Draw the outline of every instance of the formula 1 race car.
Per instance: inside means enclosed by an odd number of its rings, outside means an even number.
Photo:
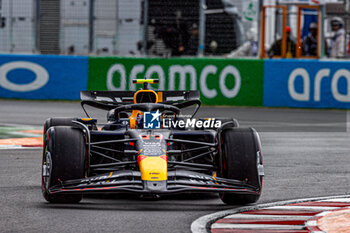
[[[213,118],[199,119],[193,118],[201,104],[199,91],[153,91],[148,88],[148,84],[159,82],[153,79],[136,79],[132,83],[144,85],[142,89],[136,91],[81,91],[81,105],[88,118],[48,118],[44,126],[44,143],[42,165],[42,190],[45,200],[54,203],[78,203],[85,193],[134,193],[146,196],[158,196],[179,193],[218,192],[223,202],[230,204],[244,204],[256,202],[261,195],[264,171],[262,162],[261,145],[258,133],[252,128],[240,128],[236,119],[217,119]],[[89,106],[107,111],[107,124],[97,124],[97,120],[90,117],[85,108]],[[193,114],[186,116],[182,115],[182,109],[195,106]]]

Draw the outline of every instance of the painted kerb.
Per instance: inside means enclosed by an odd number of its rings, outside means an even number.
[[[263,97],[263,60],[255,60],[243,59],[239,60],[231,59],[183,59],[133,58],[101,57],[89,57],[89,73],[88,90],[136,90],[135,85],[131,83],[131,80],[137,78],[158,78],[161,83],[152,85],[154,89],[165,90],[201,90],[201,99],[204,104],[215,105],[261,106]]]

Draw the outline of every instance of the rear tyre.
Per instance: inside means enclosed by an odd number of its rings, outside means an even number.
[[[82,132],[78,129],[68,126],[53,126],[47,131],[47,135],[45,139],[44,150],[42,164],[42,190],[44,198],[49,202],[54,203],[78,203],[82,198],[82,194],[53,194],[49,193],[49,189],[54,186],[59,184],[63,181],[74,179],[80,179],[84,178],[86,170],[85,168],[86,154],[85,138]]]
[[[56,126],[74,126],[75,124],[71,122],[74,120],[76,120],[76,118],[65,118],[61,117],[63,118],[49,118],[45,121],[44,126],[43,133],[45,134],[47,130],[51,127]]]
[[[43,144],[45,149],[46,137],[48,136],[46,135],[47,131],[50,127],[57,126],[74,126],[74,123],[72,123],[73,120],[77,120],[74,118],[67,118],[61,117],[63,118],[49,118],[45,121],[43,129]]]
[[[239,194],[227,192],[220,193],[220,197],[223,202],[227,204],[237,205],[238,204],[247,204],[256,202],[259,198],[261,194],[263,178],[263,169],[262,162],[261,145],[258,133],[252,128],[228,128],[221,133],[222,156],[219,163],[219,167],[218,176],[224,178],[237,180],[245,182],[255,188],[257,192],[256,194]]]

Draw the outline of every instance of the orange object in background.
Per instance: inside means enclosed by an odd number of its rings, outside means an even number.
[[[321,25],[321,11],[319,5],[297,5],[298,12],[297,17],[297,34],[296,47],[296,51],[295,58],[307,58],[316,59],[321,57],[321,32],[322,34]],[[291,49],[287,47],[287,33],[294,29],[287,26],[287,18],[290,13],[287,8],[287,5],[266,5],[262,6],[261,17],[260,37],[259,58],[268,58],[265,47],[266,35],[266,31],[269,30],[265,29],[271,25],[266,25],[266,10],[271,8],[278,9],[282,9],[282,31],[281,56],[273,56],[273,58],[292,58]],[[302,38],[301,39],[302,19],[303,9],[312,9],[317,11],[318,20],[317,21],[318,34],[317,37],[317,56],[303,56],[301,52]],[[349,45],[348,51],[350,54],[350,43]]]
[[[321,46],[320,47],[321,36],[321,32],[320,27],[321,29],[321,23],[320,25],[321,19],[320,6],[300,5],[298,7],[298,14],[297,33],[297,39],[296,54],[296,58],[307,58],[316,59],[320,58]],[[312,9],[317,10],[317,14],[318,18],[317,23],[318,32],[317,37],[317,56],[303,56],[301,53],[301,40],[302,42],[301,33],[301,26],[302,20],[301,18],[303,9]]]
[[[265,42],[266,26],[266,22],[265,17],[266,19],[266,9],[271,8],[278,8],[282,9],[282,15],[283,19],[282,26],[282,33],[283,31],[282,37],[281,56],[283,58],[285,57],[286,53],[286,46],[287,38],[286,40],[287,34],[286,36],[287,18],[287,8],[286,6],[276,5],[265,5],[267,6],[262,6],[261,21],[261,31],[260,42],[261,40],[260,47],[260,58],[267,58],[265,48]]]

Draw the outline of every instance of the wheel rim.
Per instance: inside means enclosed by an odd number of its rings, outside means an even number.
[[[49,151],[48,150],[45,154],[43,163],[42,167],[42,171],[43,185],[44,186],[46,190],[48,190],[50,181],[52,166],[52,162],[51,155]]]
[[[262,160],[262,156],[260,151],[258,151],[257,154],[257,169],[259,177],[260,187],[260,193],[262,189],[263,178],[264,174],[264,168]]]

